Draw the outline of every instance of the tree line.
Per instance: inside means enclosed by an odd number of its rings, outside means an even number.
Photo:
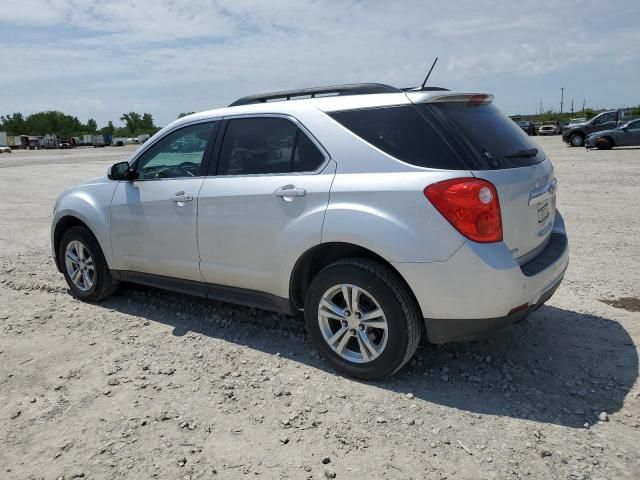
[[[71,136],[92,135],[97,133],[119,137],[125,137],[146,134],[154,135],[160,128],[155,125],[151,113],[143,113],[131,112],[123,114],[119,120],[125,125],[116,127],[110,120],[105,127],[99,128],[95,119],[89,118],[86,123],[82,123],[76,116],[71,116],[59,111],[42,111],[25,116],[19,112],[0,116],[0,131],[4,131],[13,136],[21,135],[40,136],[52,133],[62,137]]]

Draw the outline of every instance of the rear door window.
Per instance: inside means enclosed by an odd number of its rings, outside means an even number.
[[[272,174],[296,172],[309,172],[314,171],[320,167],[324,161],[324,157],[318,148],[296,124],[284,118],[266,117],[259,118],[242,118],[229,120],[224,137],[219,158],[218,175],[245,175]]]
[[[459,170],[467,168],[459,156],[447,142],[439,130],[430,125],[417,108],[411,105],[334,112],[329,114],[332,118],[361,138],[394,158],[416,166],[429,168]]]

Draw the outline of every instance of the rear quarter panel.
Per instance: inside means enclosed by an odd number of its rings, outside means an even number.
[[[447,260],[462,244],[465,240],[441,215],[425,197],[423,191],[426,186],[445,179],[471,176],[467,171],[413,171],[415,172],[352,174],[337,174],[332,187],[329,205],[326,213],[321,242],[346,242],[364,247],[392,262],[431,262]]]

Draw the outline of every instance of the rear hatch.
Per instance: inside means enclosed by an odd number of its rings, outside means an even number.
[[[556,212],[556,192],[557,186],[552,165],[544,153],[521,128],[491,103],[492,97],[487,95],[456,95],[448,93],[438,98],[427,97],[425,104],[419,99],[409,95],[428,121],[441,132],[444,139],[455,150],[461,154],[463,161],[475,177],[490,181],[496,187],[500,203],[504,242],[520,264],[524,264],[538,254],[548,243]]]

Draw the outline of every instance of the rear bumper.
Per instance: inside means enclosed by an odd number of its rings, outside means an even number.
[[[535,304],[530,305],[523,309],[502,317],[479,319],[425,319],[429,341],[437,344],[455,341],[474,340],[488,335],[523,320],[532,312],[536,310],[552,297],[556,290],[562,282],[563,276],[545,292],[542,295]]]
[[[505,243],[488,244],[466,243],[446,261],[429,263],[395,263],[394,266],[406,280],[416,297],[421,308],[430,341],[437,343],[476,338],[521,320],[551,297],[563,279],[569,261],[568,242],[562,218],[558,212],[549,244],[540,254],[525,265],[518,265]]]

